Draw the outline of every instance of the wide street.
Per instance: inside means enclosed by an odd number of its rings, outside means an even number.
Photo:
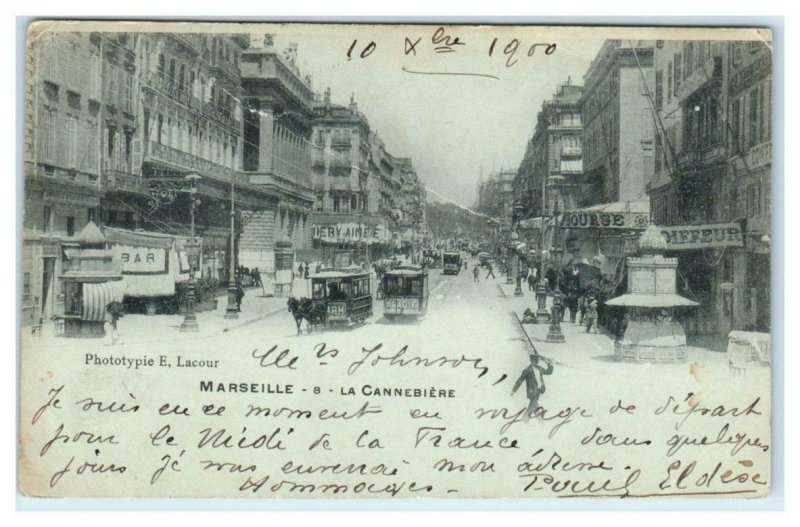
[[[441,357],[479,359],[489,372],[479,377],[462,365],[443,376],[446,368],[428,369],[438,373],[429,377],[410,367],[404,368],[409,374],[392,373],[387,361],[378,361],[370,375],[372,382],[401,384],[466,383],[472,388],[464,395],[480,400],[490,392],[498,404],[525,404],[524,389],[509,399],[510,387],[527,364],[532,344],[539,353],[555,362],[554,374],[546,379],[547,391],[540,401],[544,406],[584,395],[589,402],[595,398],[595,390],[604,391],[613,387],[614,393],[640,400],[643,392],[652,391],[661,383],[673,393],[693,391],[714,380],[732,381],[726,355],[700,348],[690,348],[687,363],[657,365],[620,363],[613,359],[613,338],[602,333],[585,333],[584,328],[568,322],[561,323],[567,343],[553,344],[545,342],[549,324],[518,324],[526,307],[535,308],[534,294],[525,288],[523,297],[513,297],[514,286],[506,284],[505,276],[495,269],[496,279],[486,279],[486,269],[481,269],[479,283],[472,280],[473,259],[468,269],[455,276],[443,275],[440,268],[428,271],[430,296],[427,315],[422,318],[390,321],[383,317],[383,300],[374,299],[374,316],[359,326],[336,328],[317,328],[309,334],[303,321],[303,334],[297,335],[295,323],[286,306],[286,298],[266,297],[258,290],[248,288],[238,320],[225,320],[225,298],[221,297],[217,311],[198,314],[199,333],[181,333],[181,315],[127,315],[118,322],[123,345],[110,346],[105,339],[75,339],[52,336],[52,325],[46,325],[43,337],[22,334],[24,353],[37,353],[45,348],[64,357],[89,353],[133,356],[162,354],[222,361],[225,376],[234,374],[225,364],[237,355],[249,356],[251,351],[269,349],[274,345],[306,360],[324,343],[326,348],[339,350],[336,361],[358,361],[376,346],[381,345],[369,358],[392,355],[405,346],[404,358],[421,357],[433,360]],[[351,374],[331,378],[329,370],[320,369],[321,380],[342,384],[361,377],[368,368],[361,367]],[[308,281],[296,279],[294,287],[295,296],[307,296]],[[766,368],[749,375],[769,375]],[[593,388],[575,391],[575,385]]]

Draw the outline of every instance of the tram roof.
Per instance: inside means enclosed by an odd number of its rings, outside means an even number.
[[[420,275],[427,274],[427,271],[423,270],[420,266],[402,266],[392,270],[388,270],[385,272],[385,276],[415,276]]]
[[[318,273],[310,275],[310,278],[315,279],[326,279],[349,278],[365,277],[369,275],[369,273],[361,270],[356,271],[334,270],[328,271],[322,271]]]

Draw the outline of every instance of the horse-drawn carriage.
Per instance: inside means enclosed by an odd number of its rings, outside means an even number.
[[[400,317],[418,317],[426,313],[429,294],[428,285],[428,273],[419,266],[402,266],[383,274],[382,287],[384,294],[384,316],[390,320]]]

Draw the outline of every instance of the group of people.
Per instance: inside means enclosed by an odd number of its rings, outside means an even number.
[[[252,286],[257,287],[263,287],[263,285],[260,272],[258,267],[253,268],[252,270],[244,266],[239,265],[235,267],[236,275],[236,283],[246,287]]]

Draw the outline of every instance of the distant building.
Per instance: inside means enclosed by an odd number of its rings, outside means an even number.
[[[315,102],[312,140],[313,148],[312,163],[314,202],[312,234],[314,252],[324,261],[333,263],[336,252],[348,251],[352,262],[361,259],[369,261],[387,254],[391,247],[394,220],[390,210],[382,206],[381,186],[382,180],[378,167],[371,168],[372,146],[368,119],[359,111],[353,97],[347,107],[331,103],[329,88],[322,99]]]
[[[490,176],[488,180],[484,182],[479,186],[477,207],[478,211],[493,218],[510,222],[516,198],[515,194],[514,183],[517,172],[503,170]]]
[[[568,79],[566,83],[559,86],[552,99],[545,101],[538,115],[533,137],[528,143],[514,182],[515,194],[523,207],[525,217],[548,216],[554,212],[575,209],[581,201],[582,149],[581,93],[583,87],[574,85]]]

